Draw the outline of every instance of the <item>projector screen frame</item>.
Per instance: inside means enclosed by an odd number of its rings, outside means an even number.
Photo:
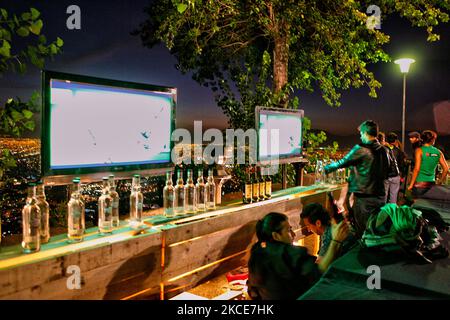
[[[140,173],[144,175],[160,175],[173,170],[174,166],[171,160],[162,163],[128,164],[123,165],[117,164],[79,168],[71,168],[53,169],[50,162],[51,134],[51,80],[72,81],[87,84],[116,87],[114,88],[131,89],[172,94],[171,118],[170,129],[171,134],[175,130],[177,98],[177,89],[173,87],[148,84],[117,80],[45,70],[41,72],[42,86],[41,139],[41,174],[42,178],[46,184],[55,185],[69,184],[74,177],[81,177],[83,181],[92,182],[101,181],[102,177],[106,175],[113,174],[117,177],[130,178],[133,174]],[[170,150],[171,152],[175,144],[170,138]]]
[[[299,163],[305,163],[309,161],[302,156],[303,150],[303,136],[304,114],[304,110],[298,109],[288,109],[271,107],[267,107],[257,106],[255,109],[255,126],[257,133],[257,164],[260,166],[264,166],[273,164],[273,159],[260,159],[260,136],[259,132],[260,128],[260,115],[262,111],[267,111],[274,114],[290,115],[300,116],[301,120],[301,131],[300,135],[301,147],[300,154],[296,155],[279,155],[278,164]]]

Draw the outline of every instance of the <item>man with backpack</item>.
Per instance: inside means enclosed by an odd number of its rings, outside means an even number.
[[[325,167],[325,173],[329,173],[341,168],[351,167],[350,174],[348,181],[349,185],[349,192],[354,194],[354,203],[352,208],[355,232],[356,238],[361,238],[366,226],[367,221],[370,215],[378,213],[380,209],[386,202],[385,198],[386,194],[384,181],[388,178],[388,172],[390,164],[387,149],[378,142],[377,137],[379,131],[378,126],[373,120],[368,120],[359,125],[360,138],[362,143],[355,145],[351,151],[339,161],[330,164]]]

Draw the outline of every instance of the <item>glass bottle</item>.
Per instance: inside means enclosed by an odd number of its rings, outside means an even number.
[[[41,244],[46,243],[48,242],[50,237],[49,218],[49,204],[46,200],[45,191],[45,187],[44,185],[41,181],[37,183],[36,192],[37,205],[39,206],[41,214],[40,235],[41,240]]]
[[[270,174],[267,174],[265,180],[265,195],[266,199],[271,199],[272,189],[272,182]],[[269,173],[269,170],[267,170],[267,173]]]
[[[26,203],[22,211],[22,219],[23,235],[22,248],[25,253],[29,253],[36,252],[40,250],[40,232],[41,216],[40,209],[37,203],[36,194],[36,184],[30,183],[28,187]]]
[[[142,225],[143,203],[143,195],[141,191],[140,177],[139,173],[133,176],[132,183],[132,189],[130,197],[130,226],[133,228],[138,228]]]
[[[119,208],[119,204],[120,200],[118,192],[116,191],[116,187],[114,177],[114,175],[109,175],[109,195],[111,196],[112,200],[112,227],[115,228],[119,227],[120,223]]]
[[[99,198],[98,203],[98,226],[100,234],[107,234],[111,233],[113,228],[112,221],[113,200],[109,192],[109,177],[105,177],[101,180],[103,181],[102,194]]]
[[[259,200],[262,201],[266,199],[265,196],[265,182],[261,166],[260,168],[259,181],[259,188],[260,186],[259,193]]]
[[[326,178],[325,175],[324,164],[322,160],[317,160],[316,164],[315,177],[315,184],[320,185],[326,184],[325,183]]]
[[[253,171],[252,188],[253,198],[253,202],[258,202],[259,200],[259,194],[260,188],[259,181],[257,177],[256,166],[254,169],[253,167]]]
[[[214,182],[213,173],[213,169],[209,169],[208,174],[207,182],[205,186],[206,194],[206,206],[207,210],[215,210],[216,207],[215,202],[215,197],[216,187]]]
[[[252,185],[250,175],[248,167],[246,170],[246,174],[245,179],[243,185],[243,203],[246,204],[252,203]]]
[[[172,173],[167,171],[166,176],[166,184],[163,190],[163,199],[164,215],[167,217],[173,217],[174,215],[174,188],[172,180]]]
[[[184,187],[183,174],[181,170],[180,169],[177,173],[177,184],[174,189],[174,212],[176,215],[180,215],[184,213],[184,207],[185,191]]]
[[[80,180],[74,178],[71,193],[71,198],[68,203],[68,236],[69,242],[79,242],[83,241],[84,234],[85,228],[85,205],[82,199],[81,193],[81,189]]]
[[[196,189],[195,194],[196,192],[196,202],[197,210],[202,212],[206,211],[206,187],[204,182],[203,173],[203,169],[198,169],[198,174],[197,183],[195,187]]]
[[[185,187],[185,203],[184,205],[185,213],[192,214],[196,212],[196,205],[195,201],[196,199],[195,190],[195,186],[193,180],[193,173],[192,169],[188,169],[187,174],[187,179]]]

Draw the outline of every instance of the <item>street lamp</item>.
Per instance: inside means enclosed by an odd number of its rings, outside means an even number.
[[[405,141],[405,120],[406,98],[406,75],[408,72],[411,64],[415,62],[415,59],[404,58],[402,59],[395,60],[395,63],[399,65],[400,66],[400,70],[403,75],[403,99],[402,120],[402,147],[404,151]]]

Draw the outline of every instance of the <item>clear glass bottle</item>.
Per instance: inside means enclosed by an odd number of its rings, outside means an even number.
[[[36,252],[40,250],[40,232],[41,216],[40,209],[37,203],[36,194],[36,184],[30,183],[28,187],[26,203],[22,211],[22,219],[23,235],[22,248],[25,253],[29,253]]]
[[[185,213],[190,214],[192,214],[196,212],[196,206],[195,199],[196,201],[195,186],[193,180],[193,173],[192,169],[188,169],[187,172],[187,179],[185,187],[184,185],[185,191],[185,198],[184,207]]]
[[[83,200],[82,200],[80,180],[74,179],[72,182],[71,198],[68,203],[68,236],[69,242],[79,242],[83,241],[85,229],[85,205]]]
[[[46,200],[45,191],[45,186],[42,181],[37,183],[36,192],[37,205],[39,206],[41,214],[40,235],[41,240],[41,244],[48,243],[50,237],[49,218],[49,204]]]
[[[119,227],[120,223],[119,208],[119,204],[120,200],[119,195],[116,190],[115,180],[114,179],[114,175],[109,175],[109,195],[111,196],[112,200],[112,227],[115,228]]]
[[[318,185],[324,185],[325,183],[326,177],[325,175],[324,164],[322,160],[317,160],[316,164],[315,175],[315,184]]]
[[[205,186],[206,194],[206,204],[207,210],[215,210],[216,206],[215,197],[216,187],[214,182],[213,173],[213,169],[209,169],[208,174],[207,182]]]
[[[174,189],[174,212],[176,215],[180,215],[184,213],[184,207],[185,191],[184,187],[183,174],[181,170],[180,169],[177,173],[177,183]]]
[[[196,203],[197,211],[201,211],[202,212],[206,211],[206,187],[204,182],[203,173],[203,169],[198,169],[198,172],[197,183],[195,187],[196,199]]]
[[[142,225],[143,203],[143,195],[141,191],[140,176],[137,174],[133,176],[132,185],[132,189],[130,197],[130,226],[133,228],[138,228]]]
[[[173,217],[174,215],[174,188],[172,178],[172,173],[167,171],[166,176],[166,184],[163,190],[163,201],[164,215],[167,217]]]
[[[112,222],[113,200],[109,192],[109,178],[107,177],[102,178],[103,183],[102,190],[102,194],[99,198],[98,203],[98,226],[100,234],[108,234],[112,232],[113,228]]]

